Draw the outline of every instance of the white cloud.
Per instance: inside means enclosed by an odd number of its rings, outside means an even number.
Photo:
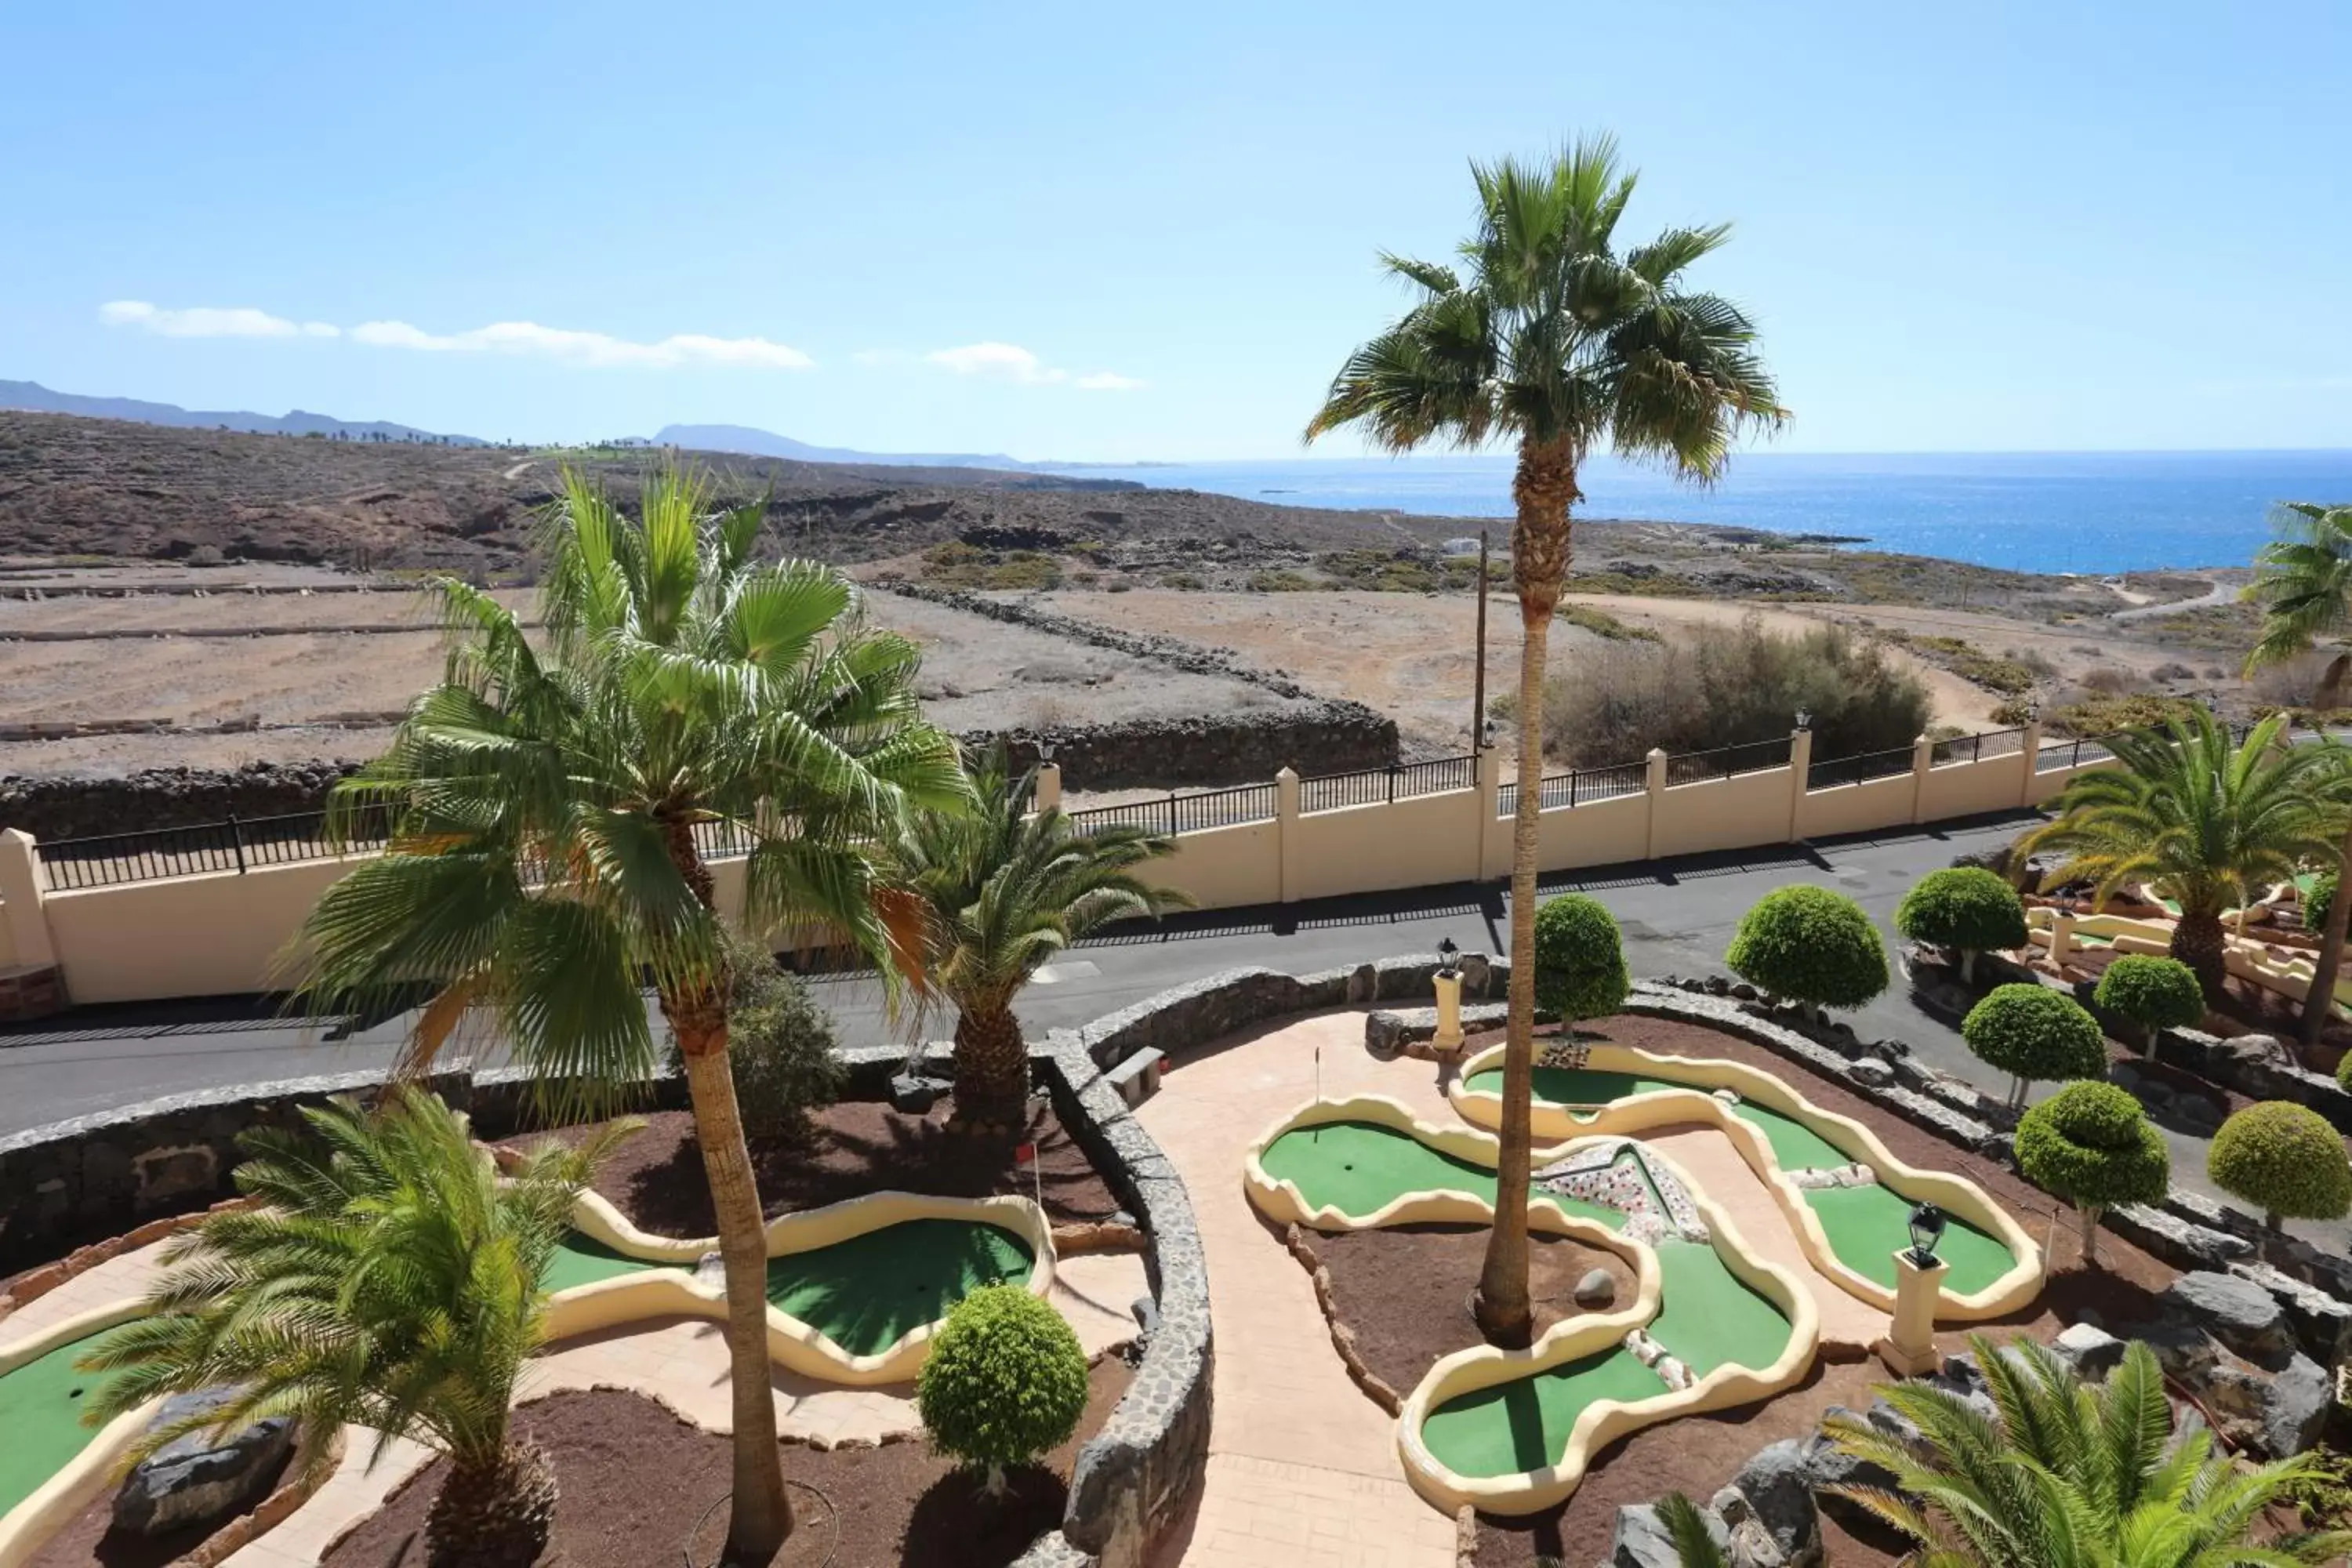
[[[1024,384],[1071,384],[1083,390],[1134,390],[1146,384],[1139,380],[1106,371],[1076,375],[1066,370],[1045,365],[1034,353],[1014,344],[992,341],[929,353],[926,360],[960,374],[990,377]]]
[[[197,308],[170,310],[141,300],[114,300],[100,307],[100,320],[112,326],[135,326],[163,336],[194,338],[239,337],[336,337],[340,331],[331,324],[314,321],[299,323],[253,308]]]
[[[583,366],[657,368],[705,364],[785,370],[810,369],[815,362],[800,350],[760,337],[721,338],[702,334],[675,334],[654,342],[632,342],[598,332],[553,328],[529,321],[506,321],[449,334],[434,334],[404,321],[383,320],[362,322],[347,332],[327,322],[296,322],[249,308],[164,310],[144,301],[121,300],[101,306],[100,318],[110,325],[133,326],[170,337],[347,337],[364,346],[424,352],[492,353],[544,357]]]

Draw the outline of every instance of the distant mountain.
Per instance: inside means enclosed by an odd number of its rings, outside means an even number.
[[[1152,464],[1070,463],[1024,461],[1002,454],[888,454],[815,446],[762,429],[730,425],[668,425],[657,433],[654,442],[683,448],[777,458],[805,462],[896,467],[948,468],[1045,473],[1084,469],[1160,466]]]
[[[128,398],[88,396],[54,391],[34,382],[0,380],[0,409],[63,414],[169,426],[299,436],[316,434],[330,437],[426,442],[467,447],[489,444],[473,437],[433,433],[386,421],[349,421],[297,409],[279,417],[242,411],[192,411],[175,405]]]

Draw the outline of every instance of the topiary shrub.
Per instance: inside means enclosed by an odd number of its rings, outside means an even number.
[[[2338,1063],[2336,1070],[2336,1076],[2339,1085],[2348,1090],[2352,1090],[2352,1051],[2347,1051]]]
[[[2023,904],[2017,891],[2001,877],[1982,867],[1952,867],[1930,872],[1913,886],[1896,908],[1895,926],[1905,938],[1958,952],[1963,977],[1972,979],[1974,958],[1979,951],[2018,949],[2028,941]]]
[[[2145,1032],[2148,1059],[2155,1058],[2158,1033],[2166,1027],[2189,1027],[2202,1021],[2206,1009],[2201,986],[2193,971],[2175,959],[2151,954],[2126,954],[2114,959],[2104,972],[2094,993],[2095,1003],[2129,1019]]]
[[[730,932],[723,948],[728,982],[729,1058],[745,1135],[751,1142],[782,1147],[805,1146],[813,1136],[812,1112],[834,1102],[844,1071],[834,1052],[835,1040],[832,1019],[798,977],[780,968],[763,943]],[[683,1071],[674,1037],[670,1054],[673,1071]]]
[[[2208,1173],[2219,1187],[2263,1211],[2268,1227],[2278,1231],[2284,1217],[2335,1219],[2352,1210],[2352,1169],[2342,1139],[2324,1118],[2306,1107],[2285,1101],[2265,1101],[2245,1108],[2227,1119],[2214,1137],[2208,1154]]]
[[[2160,1202],[2168,1188],[2168,1148],[2136,1099],[2117,1085],[2084,1080],[2068,1084],[2024,1113],[2015,1132],[2015,1150],[2020,1168],[2030,1182],[2075,1205],[2079,1213],[2081,1239],[2085,1263],[2096,1264],[2096,1237],[2101,1215],[2113,1204]]]
[[[1884,944],[1866,913],[1852,899],[1819,887],[1798,885],[1777,889],[1762,898],[1743,918],[1727,954],[1727,964],[1745,980],[1771,994],[1826,1007],[1857,1008],[1885,992],[1890,980]]]
[[[973,1290],[954,1307],[934,1338],[917,1381],[919,1414],[934,1449],[968,1466],[985,1467],[989,1492],[1003,1495],[1005,1466],[1026,1466],[1071,1437],[1085,1409],[1088,1390],[1087,1360],[1073,1330],[1056,1310],[1020,1285],[990,1285]]]
[[[2318,874],[2315,879],[2312,890],[2304,898],[2301,917],[2305,930],[2315,935],[2322,931],[2328,918],[2338,879],[2337,872],[2328,871]]]
[[[1630,979],[1617,924],[1608,910],[1598,900],[1581,894],[1567,894],[1541,905],[1535,917],[1534,995],[1538,1006],[1572,1026],[1577,1021],[1605,1016],[1620,1009],[1630,989]]]
[[[2022,1105],[2028,1083],[2034,1080],[2104,1079],[2108,1065],[2105,1037],[2095,1019],[2068,994],[2035,984],[2021,983],[1998,986],[1976,1005],[1963,1020],[1961,1035],[1974,1056],[2013,1077],[2011,1105]]]

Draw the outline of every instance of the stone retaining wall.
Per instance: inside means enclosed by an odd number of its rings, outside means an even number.
[[[43,841],[159,828],[216,824],[232,815],[247,818],[298,814],[320,809],[332,783],[358,768],[357,762],[322,760],[293,763],[256,762],[233,771],[180,767],[144,770],[123,776],[9,776],[0,779],[0,830],[16,828]]]

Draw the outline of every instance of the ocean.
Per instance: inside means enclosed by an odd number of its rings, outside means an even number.
[[[1862,536],[1871,548],[2026,571],[2100,574],[2159,568],[2244,565],[2269,535],[2268,511],[2280,500],[2352,502],[2352,450],[2183,453],[1807,455],[1761,451],[1737,456],[1719,486],[1698,491],[1648,469],[1597,460],[1585,475],[1582,517],[1735,524],[1780,531]],[[1178,464],[1087,472],[1283,504],[1497,519],[1510,515],[1508,457],[1433,457]]]

